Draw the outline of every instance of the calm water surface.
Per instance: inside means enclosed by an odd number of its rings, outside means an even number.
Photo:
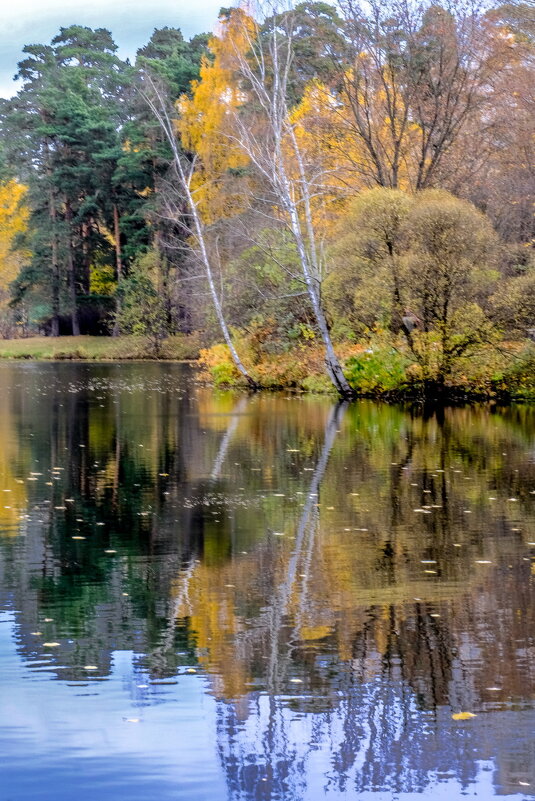
[[[213,392],[196,384],[187,367],[161,364],[0,364],[0,801],[172,801],[269,801],[449,799],[535,796],[535,407],[449,409],[437,414],[364,402],[341,406],[322,398]]]

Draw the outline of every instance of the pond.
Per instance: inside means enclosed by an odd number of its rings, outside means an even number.
[[[220,392],[199,385],[188,365],[147,363],[106,364],[0,363],[0,801],[144,800],[283,801],[489,798],[501,794],[517,800],[535,796],[535,407],[402,408],[365,401],[342,405],[320,396]]]

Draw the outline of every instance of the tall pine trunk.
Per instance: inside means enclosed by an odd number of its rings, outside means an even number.
[[[114,202],[113,209],[114,235],[115,243],[115,252],[117,288],[119,288],[123,275],[122,253],[120,235],[120,219],[117,204]],[[116,298],[116,313],[115,320],[112,332],[112,336],[115,337],[119,336],[120,332],[118,317],[120,310],[120,304],[119,295]]]
[[[78,313],[75,264],[73,251],[72,232],[72,209],[69,201],[66,197],[65,201],[67,228],[67,263],[70,310],[73,336],[80,336],[80,329]]]
[[[52,307],[51,334],[54,338],[59,336],[60,297],[60,279],[58,253],[57,228],[56,222],[57,218],[55,199],[52,189],[49,195],[49,213],[51,224],[52,239],[51,244],[52,290],[51,295]]]

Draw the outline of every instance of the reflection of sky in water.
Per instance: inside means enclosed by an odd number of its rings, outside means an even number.
[[[239,722],[231,705],[216,701],[207,691],[207,679],[199,676],[178,676],[178,684],[137,689],[149,679],[135,667],[132,652],[116,652],[112,655],[113,669],[107,681],[68,689],[69,701],[66,705],[64,684],[21,664],[14,646],[17,630],[11,615],[0,615],[0,668],[3,679],[0,688],[2,769],[2,801],[43,800],[72,801],[74,789],[80,801],[98,798],[113,799],[222,799],[274,798],[312,801],[356,798],[373,801],[428,798],[439,799],[485,798],[495,795],[496,765],[493,759],[497,749],[510,749],[513,735],[518,743],[532,734],[535,714],[505,713],[494,735],[490,733],[493,712],[481,727],[473,722],[462,732],[452,724],[448,710],[439,711],[436,718],[408,707],[401,687],[383,689],[379,684],[355,689],[351,712],[357,739],[348,738],[346,709],[323,714],[298,714],[288,708],[289,697],[274,700],[263,694],[249,698],[249,718]],[[374,781],[383,781],[394,761],[399,773],[389,776],[386,788],[372,792],[361,787],[371,753],[383,761]],[[375,710],[366,723],[359,719],[359,712],[372,704]],[[409,793],[397,784],[411,783],[418,791]],[[462,783],[455,773],[464,768],[468,771]],[[511,800],[527,797],[519,793],[507,795]],[[228,790],[220,759],[227,769]],[[344,756],[353,764],[345,771]]]
[[[533,693],[535,515],[534,412],[525,407],[494,411],[475,407],[428,414],[370,403],[336,406],[328,398],[217,393],[187,383],[182,367],[170,365],[4,365],[0,365],[0,610],[0,750],[0,801],[70,801],[76,799],[183,799],[189,801],[318,801],[323,798],[387,801],[398,799],[526,798],[535,796],[535,716]],[[460,710],[476,714],[469,720],[451,719]]]
[[[112,655],[113,669],[108,681],[91,683],[86,687],[66,688],[63,682],[52,681],[49,675],[40,675],[20,663],[12,642],[17,630],[9,616],[1,615],[0,620],[0,704],[2,725],[0,739],[2,757],[0,798],[4,801],[41,800],[67,801],[93,799],[122,799],[172,798],[197,799],[212,796],[215,787],[225,785],[213,738],[215,723],[215,702],[206,692],[206,680],[197,676],[183,676],[175,686],[152,686],[149,691],[136,689],[147,677],[133,669],[132,652],[117,652]],[[140,723],[127,722],[138,718]]]

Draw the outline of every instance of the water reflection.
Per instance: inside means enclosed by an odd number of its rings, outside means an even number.
[[[0,458],[0,605],[14,615],[19,677],[57,678],[56,703],[76,728],[73,693],[89,693],[103,720],[113,708],[117,666],[130,653],[121,681],[131,695],[132,708],[152,710],[152,738],[170,726],[187,733],[194,715],[179,703],[195,685],[214,711],[196,723],[209,751],[213,742],[219,766],[209,781],[201,763],[185,784],[174,776],[161,797],[256,799],[380,798],[424,793],[446,798],[507,794],[522,798],[535,794],[534,680],[535,414],[534,407],[445,409],[441,412],[388,407],[367,402],[349,405],[300,396],[219,394],[197,385],[189,368],[167,365],[4,364],[0,366],[0,422],[3,446]],[[114,790],[135,781],[128,748],[115,768]],[[474,718],[453,720],[458,712],[471,712]],[[183,751],[196,764],[186,736]],[[64,798],[52,786],[49,798]]]

